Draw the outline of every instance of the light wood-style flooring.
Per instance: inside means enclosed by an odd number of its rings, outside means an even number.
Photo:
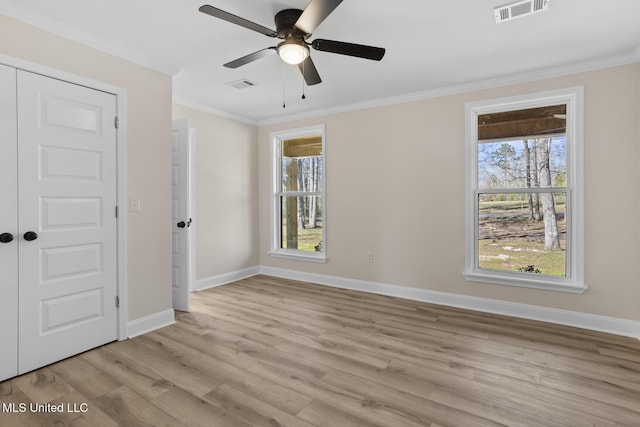
[[[125,341],[112,343],[0,384],[0,403],[70,405],[71,409],[88,407],[88,412],[40,413],[0,411],[0,426],[224,426],[285,426],[308,427],[390,426],[395,427],[436,426],[640,426],[640,341],[590,331],[273,278],[258,276],[192,295],[192,313],[177,313],[177,324]]]

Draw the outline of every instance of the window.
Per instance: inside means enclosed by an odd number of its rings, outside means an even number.
[[[317,262],[326,262],[326,220],[324,127],[323,125],[275,133],[271,134],[272,172],[272,242],[271,255]]]
[[[582,157],[583,87],[567,89],[524,96],[471,103],[466,104],[467,173],[466,182],[466,258],[465,276],[466,280],[580,293],[586,289],[583,280],[583,194]]]

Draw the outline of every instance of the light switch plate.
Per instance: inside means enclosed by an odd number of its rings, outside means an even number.
[[[141,203],[139,198],[137,197],[130,197],[129,200],[129,212],[140,212],[141,208]]]

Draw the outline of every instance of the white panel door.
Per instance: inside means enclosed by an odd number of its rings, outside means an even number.
[[[17,206],[17,141],[15,104],[16,106],[16,69],[0,65],[0,243],[0,377],[0,381],[17,375],[18,340],[17,336],[18,310],[18,248],[17,233],[18,229]]]
[[[173,309],[189,312],[190,274],[190,229],[191,221],[189,211],[189,131],[187,119],[173,120],[172,131],[172,221],[172,257]]]
[[[17,71],[18,107],[19,255],[19,343],[18,372],[22,373],[117,339],[117,324],[116,203],[116,99],[114,95],[23,71]]]

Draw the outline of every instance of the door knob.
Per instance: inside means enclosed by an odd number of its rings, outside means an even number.
[[[185,228],[186,224],[184,221],[181,221],[177,223],[177,227],[181,228]]]
[[[12,234],[10,233],[4,233],[0,234],[0,243],[5,243],[5,244],[10,242],[13,241],[14,238]]]
[[[37,233],[32,231],[28,231],[23,236],[26,241],[32,241],[37,239],[38,238],[38,234]]]

